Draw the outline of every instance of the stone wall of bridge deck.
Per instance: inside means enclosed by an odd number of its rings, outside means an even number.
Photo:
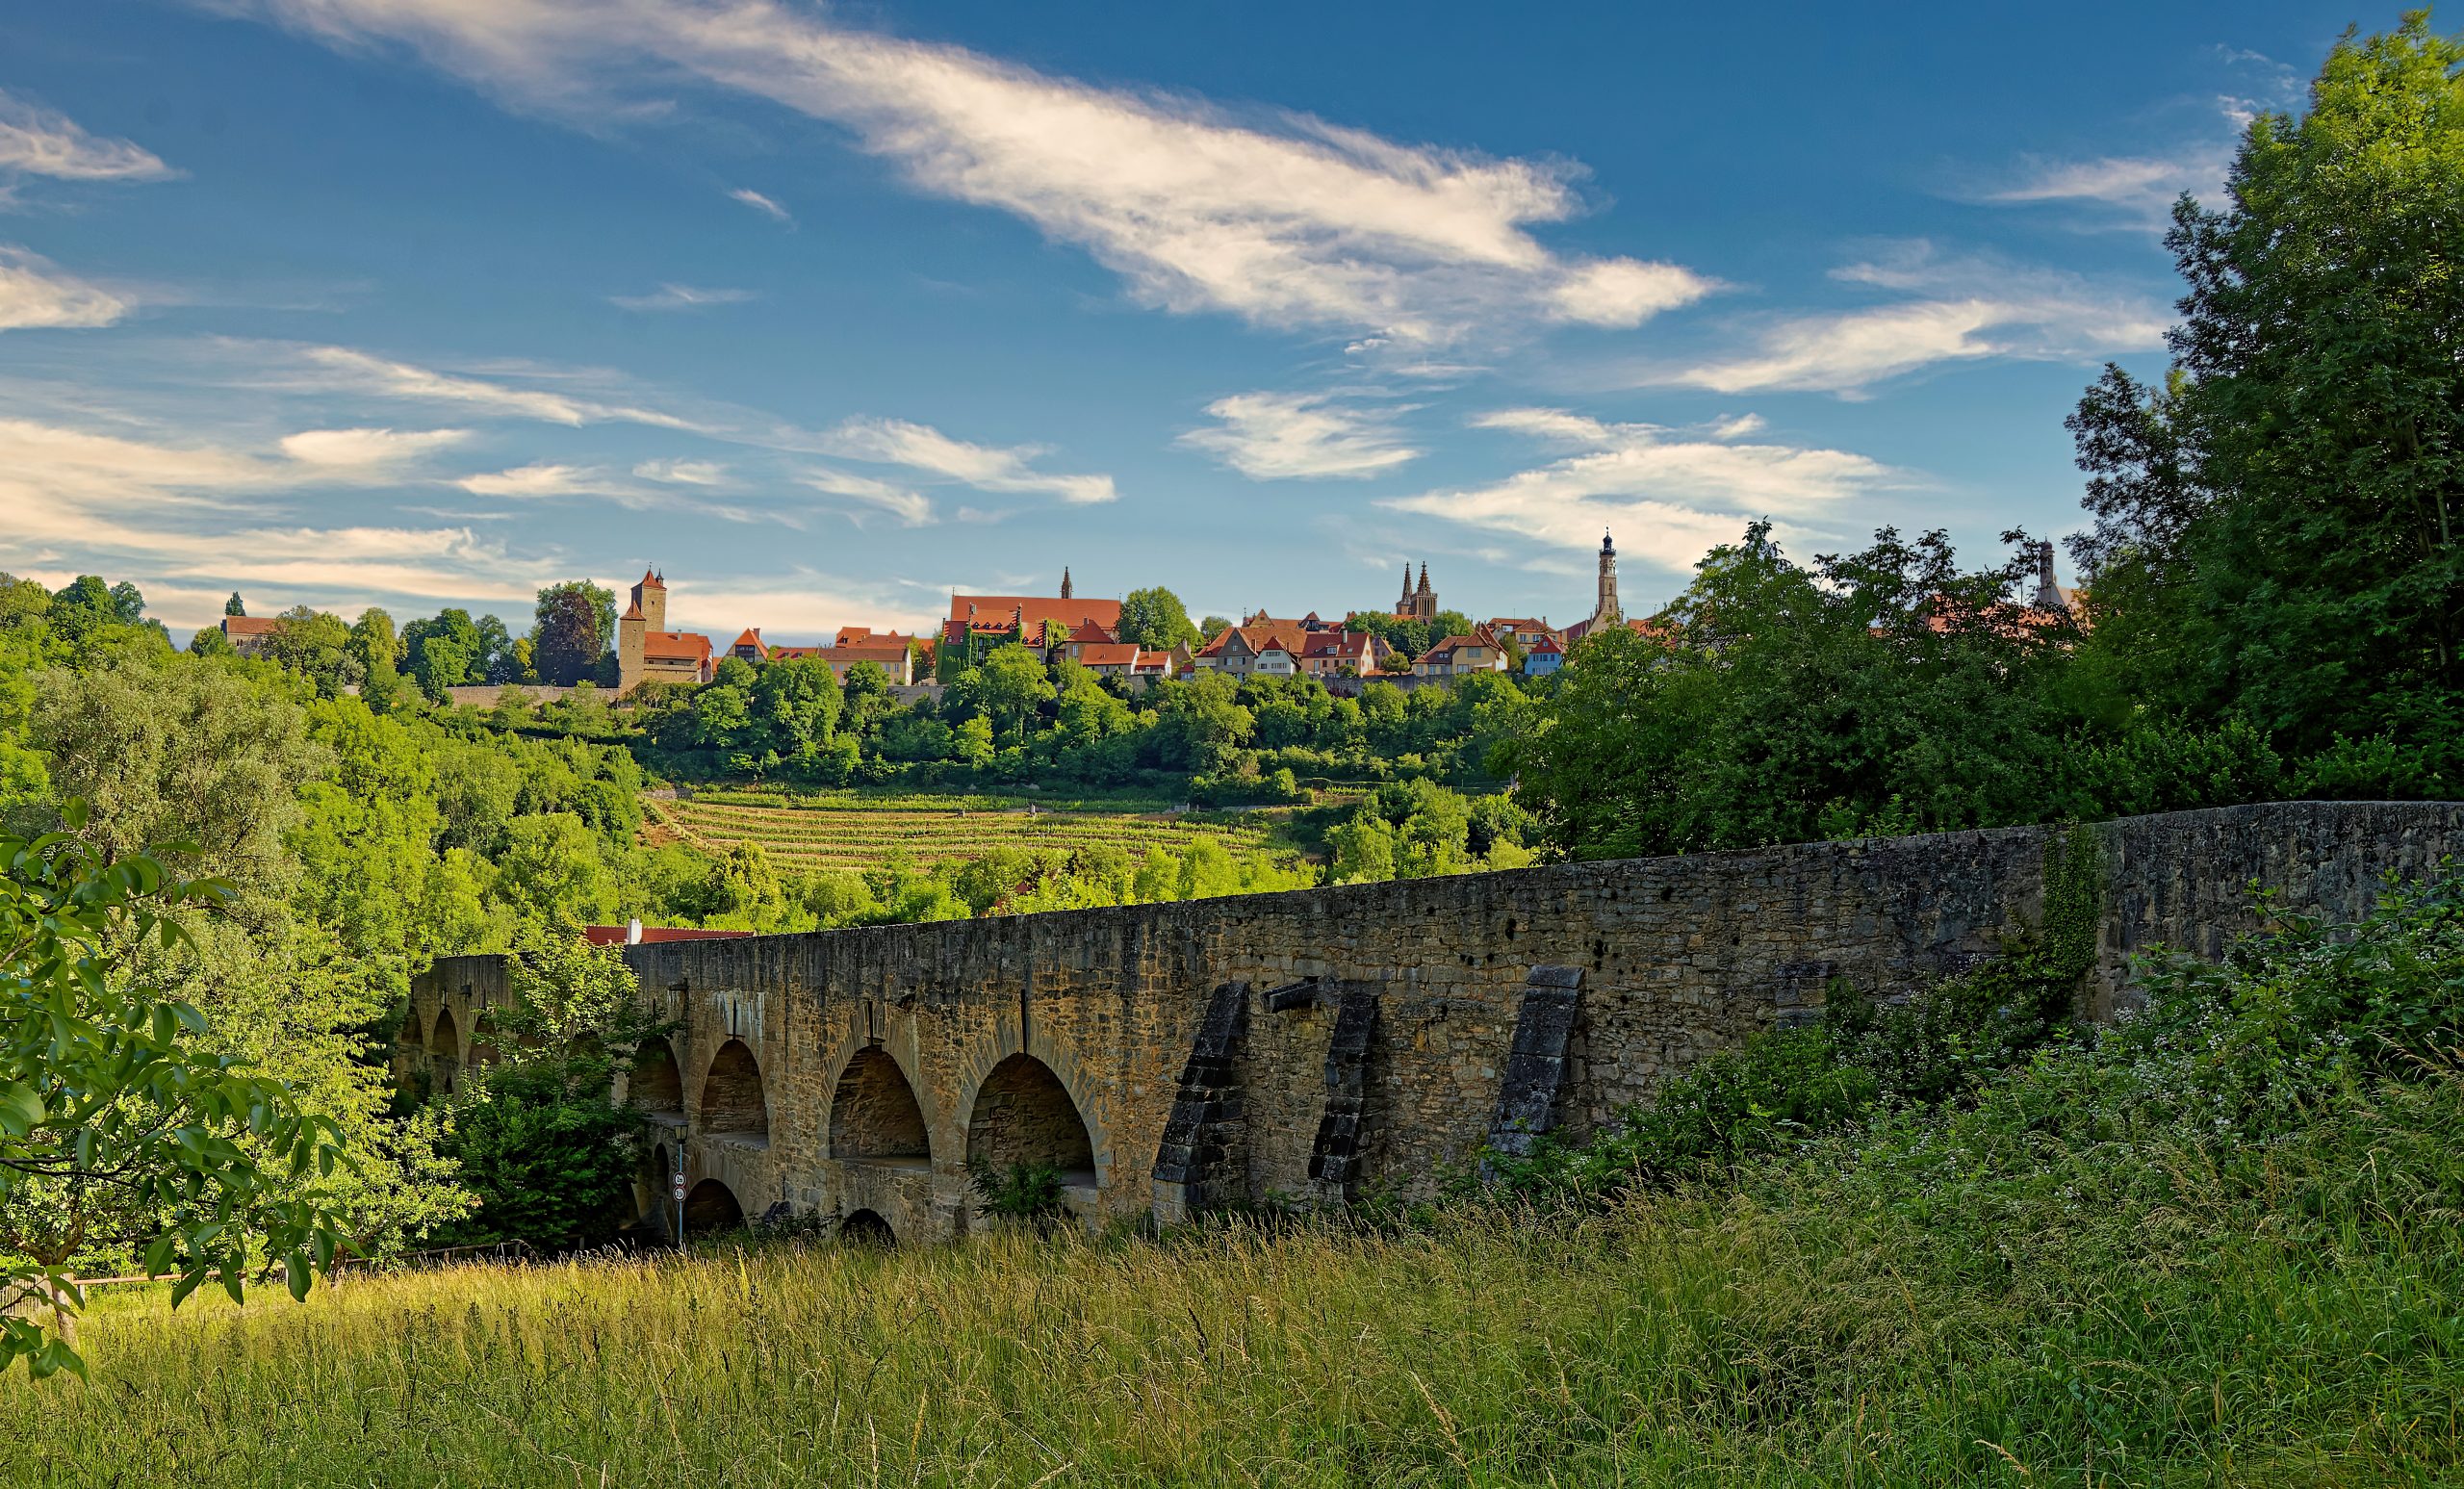
[[[1556,1108],[1570,1132],[1589,1131],[1704,1056],[1757,1031],[1814,1017],[1834,978],[1887,998],[1975,963],[2042,917],[2047,847],[2063,830],[2034,827],[1547,868],[1168,905],[627,948],[648,997],[680,1026],[673,1038],[684,1092],[688,1179],[724,1178],[749,1217],[778,1205],[838,1217],[873,1210],[906,1240],[950,1236],[970,1225],[967,1129],[980,1089],[1007,1058],[1025,1053],[1050,1070],[1085,1124],[1096,1184],[1071,1200],[1091,1223],[1137,1216],[1157,1200],[1150,1179],[1195,1035],[1216,988],[1246,984],[1247,1020],[1229,1060],[1239,1168],[1204,1187],[1260,1201],[1316,1194],[1312,1172],[1338,1139],[1363,1188],[1424,1194],[1486,1142],[1533,968],[1579,973],[1578,1008]],[[2127,958],[2162,943],[2210,955],[2261,921],[2250,885],[2272,887],[2282,908],[2358,913],[2386,872],[2417,876],[2464,845],[2464,805],[2294,803],[2130,819],[2094,828],[2102,915],[2089,1011],[2106,1016],[2121,1002]],[[832,1102],[850,1062],[866,1049],[886,1052],[911,1088],[930,1144],[921,1166],[832,1153]],[[741,1040],[760,1068],[769,1131],[761,1143],[703,1129],[700,1086],[728,1042]],[[449,1009],[463,1031],[503,988],[468,959],[449,959],[420,980],[404,1037]],[[1365,1050],[1348,1066],[1332,1047],[1345,996],[1374,1001]],[[1329,1117],[1343,1082],[1357,1085],[1358,1122]]]

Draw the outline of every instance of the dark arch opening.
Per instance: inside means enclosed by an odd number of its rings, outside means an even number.
[[[475,1067],[498,1063],[501,1055],[494,1042],[495,1032],[486,1014],[482,1012],[475,1019],[472,1034],[471,1065]]]
[[[872,1209],[860,1209],[843,1219],[838,1229],[838,1238],[843,1245],[881,1248],[894,1247],[897,1244],[896,1233],[884,1217]]]
[[[1065,1185],[1092,1186],[1097,1180],[1089,1131],[1065,1087],[1048,1065],[1031,1055],[1019,1053],[1001,1061],[979,1088],[968,1121],[967,1159],[969,1166],[989,1165],[998,1170],[1020,1165],[1053,1167],[1063,1171]]]
[[[834,1087],[830,1117],[829,1152],[833,1158],[907,1166],[930,1167],[929,1133],[912,1087],[893,1057],[876,1046],[859,1051],[848,1064]]]
[[[731,1040],[714,1056],[703,1085],[701,1100],[701,1126],[706,1133],[766,1141],[769,1128],[765,1095],[759,1066],[749,1047],[740,1040]]]
[[[638,1046],[629,1077],[628,1091],[629,1101],[654,1115],[670,1117],[681,1123],[684,1104],[680,1068],[668,1040],[654,1037]]]
[[[718,1179],[704,1179],[691,1189],[684,1202],[684,1224],[687,1235],[705,1234],[744,1228],[744,1217],[740,1204],[728,1187]]]
[[[431,1063],[433,1091],[442,1094],[453,1091],[460,1062],[459,1033],[453,1016],[449,1009],[441,1009],[427,1042]]]

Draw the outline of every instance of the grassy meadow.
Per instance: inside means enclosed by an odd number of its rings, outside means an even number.
[[[1040,797],[842,791],[801,793],[706,790],[682,799],[645,801],[654,824],[706,851],[721,855],[739,842],[756,841],[782,870],[868,870],[902,850],[921,868],[1003,848],[1067,851],[1101,845],[1139,855],[1155,846],[1179,851],[1209,837],[1235,854],[1266,847],[1270,830],[1252,813],[1236,820],[1168,812],[1166,801],[1049,799]]]
[[[1394,1228],[1237,1225],[1109,1243],[997,1233],[943,1247],[885,1253],[804,1244],[352,1279],[297,1306],[273,1291],[246,1305],[116,1298],[88,1321],[91,1382],[0,1380],[0,1432],[10,1483],[372,1485],[2432,1484],[2464,1476],[2463,1079],[2449,1073],[2338,1103],[2266,1151],[2169,1141],[2123,1152],[2062,1137],[1987,1182],[1961,1157],[1912,1189],[1831,1157],[1761,1169],[1735,1192],[1632,1197],[1590,1214],[1465,1207]]]

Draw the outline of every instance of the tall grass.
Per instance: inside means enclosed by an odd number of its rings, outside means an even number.
[[[816,1245],[355,1280],[309,1299],[108,1308],[88,1328],[91,1382],[0,1383],[0,1474],[27,1484],[1637,1484],[2435,1483],[2464,1476],[2464,1079],[2446,1073],[2354,1093],[2266,1151],[2172,1140],[2117,1154],[2063,1138],[2032,1160],[2027,1184],[1908,1186],[1851,1165],[1772,1165],[1733,1192],[1634,1196],[1597,1214],[1469,1208],[1399,1229],[1235,1226],[1120,1244],[1011,1234],[891,1254]]]

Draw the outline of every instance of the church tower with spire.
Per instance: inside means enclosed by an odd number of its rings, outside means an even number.
[[[1073,598],[1073,588],[1069,569],[1065,564],[1060,591],[1060,598],[1065,601]]]
[[[1611,534],[1604,530],[1598,559],[1597,603],[1587,629],[1597,629],[1621,625],[1623,620],[1617,586],[1617,561]]]

